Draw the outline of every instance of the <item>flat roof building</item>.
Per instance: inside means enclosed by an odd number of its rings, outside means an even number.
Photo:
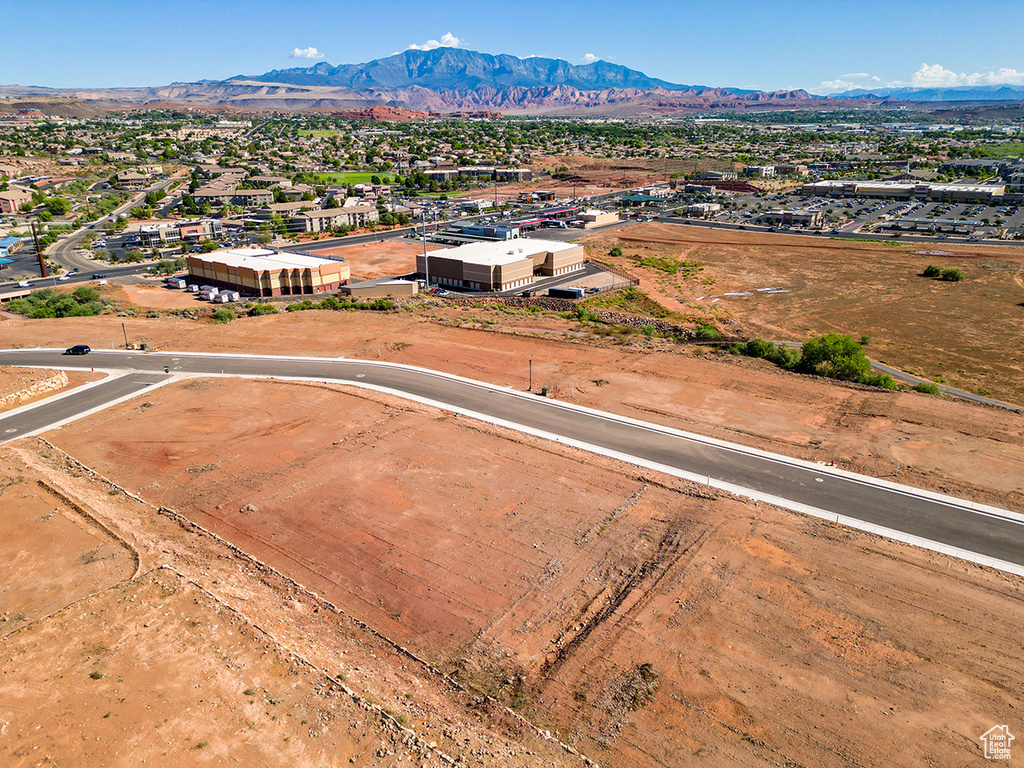
[[[1005,185],[944,184],[851,180],[823,180],[805,184],[800,188],[803,194],[819,196],[849,197],[910,198],[987,202],[1002,198],[1006,189]]]
[[[350,281],[350,268],[347,262],[320,258],[309,255],[255,248],[216,251],[211,253],[190,255],[186,259],[191,282],[237,291],[244,294],[264,297],[287,295],[318,294],[334,291]]]
[[[443,285],[485,291],[504,291],[523,287],[533,283],[535,275],[556,276],[582,269],[585,259],[584,247],[577,244],[526,238],[519,238],[512,241],[498,242],[478,242],[417,256],[417,274],[426,277],[428,265],[430,281]]]
[[[594,228],[609,225],[619,221],[619,214],[616,212],[608,212],[597,209],[589,209],[578,214],[577,221],[582,222],[583,228]]]
[[[764,214],[764,218],[769,221],[787,226],[813,227],[821,225],[823,214],[819,211],[784,209],[771,210]]]

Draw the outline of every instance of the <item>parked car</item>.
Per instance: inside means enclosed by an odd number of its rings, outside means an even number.
[[[78,344],[80,345],[75,345],[66,349],[64,355],[84,355],[90,353],[91,350],[89,346],[82,344]]]

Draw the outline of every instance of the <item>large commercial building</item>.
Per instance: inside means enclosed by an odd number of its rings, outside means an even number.
[[[323,232],[341,226],[362,226],[373,223],[379,220],[379,212],[375,205],[357,205],[351,206],[307,211],[292,215],[289,219],[289,231]]]
[[[223,232],[221,220],[211,219],[204,219],[181,222],[162,222],[157,224],[145,225],[140,226],[138,233],[140,245],[144,247],[156,247],[183,242],[192,245],[207,239],[220,237]]]
[[[347,262],[324,259],[302,254],[255,248],[226,250],[187,256],[187,263],[190,282],[236,291],[243,294],[263,297],[287,295],[318,294],[334,291],[350,281],[350,268]]]
[[[582,269],[585,259],[584,247],[577,244],[526,238],[519,238],[511,241],[499,242],[478,242],[417,256],[417,273],[426,277],[428,265],[430,281],[443,285],[485,291],[503,291],[529,286],[537,276],[556,276]]]
[[[819,211],[782,209],[769,210],[762,217],[771,222],[781,224],[785,226],[814,227],[821,225],[823,214]]]
[[[840,197],[868,197],[906,199],[912,198],[972,202],[999,202],[1005,193],[1005,185],[944,184],[846,180],[823,180],[806,184],[801,187],[801,192],[808,195]]]

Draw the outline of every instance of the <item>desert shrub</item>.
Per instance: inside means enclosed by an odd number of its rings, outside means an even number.
[[[942,273],[942,269],[938,266],[934,264],[927,266],[921,275],[925,277],[932,277],[930,278],[939,277]]]
[[[743,343],[735,345],[733,349],[740,354],[757,358],[770,359],[776,347],[770,342],[761,338],[756,338]]]
[[[923,382],[916,384],[911,389],[914,391],[934,395],[940,395],[941,391],[936,384],[928,382]]]
[[[782,344],[778,344],[770,360],[783,368],[791,369],[796,368],[799,364],[801,360],[801,354],[800,350],[788,347]]]
[[[396,309],[397,304],[393,301],[381,297],[369,303],[348,298],[341,298],[330,296],[317,303],[308,299],[288,305],[285,309],[290,312],[313,310],[354,311],[358,310],[389,311]]]
[[[939,278],[944,281],[957,282],[962,281],[964,278],[962,271],[956,268],[943,269]]]
[[[707,323],[699,323],[695,330],[695,335],[697,339],[711,341],[719,340],[722,338],[722,334],[712,325]]]
[[[609,255],[613,257],[621,257],[623,254],[622,248],[618,246],[612,247],[609,252]]]
[[[257,303],[249,307],[246,315],[252,317],[279,313],[277,309],[273,304]]]
[[[213,320],[217,323],[228,323],[237,318],[237,314],[233,310],[226,307],[220,307],[213,312]]]
[[[743,343],[734,345],[729,351],[737,354],[764,359],[784,368],[791,369],[799,363],[801,357],[799,351],[781,344],[774,345],[767,340],[756,338]]]
[[[97,290],[89,286],[81,286],[74,291],[72,296],[77,302],[86,304],[100,300],[100,295]]]
[[[866,385],[886,389],[893,390],[897,388],[896,383],[889,374],[879,373],[871,373],[861,378],[860,382]]]

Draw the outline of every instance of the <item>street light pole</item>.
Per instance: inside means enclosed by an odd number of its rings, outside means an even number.
[[[125,348],[127,351],[129,347],[126,332],[125,325],[126,324],[122,323],[122,328],[124,336],[125,342]]]
[[[528,391],[532,391],[532,359],[530,359],[529,362],[529,386]]]

